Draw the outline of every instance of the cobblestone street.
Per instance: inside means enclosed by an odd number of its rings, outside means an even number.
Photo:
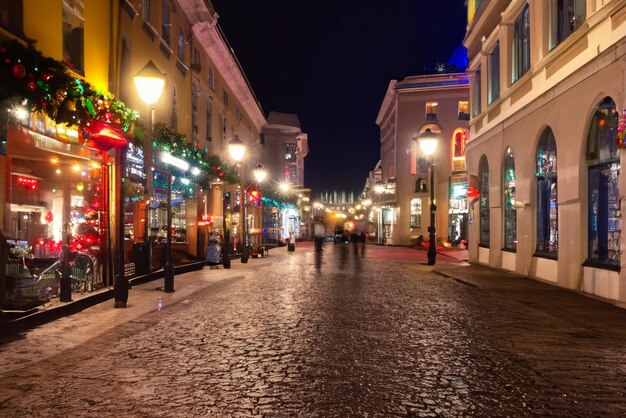
[[[626,323],[625,311],[578,295],[554,300],[550,309],[532,302],[533,283],[524,288],[531,295],[525,303],[502,292],[433,273],[431,267],[416,262],[418,250],[368,246],[364,255],[350,245],[326,244],[322,255],[316,255],[309,246],[299,246],[294,253],[275,248],[266,259],[253,259],[245,266],[234,260],[232,270],[208,269],[175,277],[179,287],[173,295],[153,290],[162,283],[153,282],[131,290],[130,302],[139,298],[153,308],[132,317],[133,308],[113,310],[112,301],[24,333],[0,346],[0,417],[37,416],[331,416],[626,416],[626,332],[618,325]],[[581,305],[589,315],[582,319],[566,315],[569,300]],[[164,309],[157,310],[159,296],[163,299]]]

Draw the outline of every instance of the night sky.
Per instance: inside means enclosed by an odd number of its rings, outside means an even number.
[[[326,190],[362,191],[369,171],[373,169],[380,156],[379,131],[375,121],[390,80],[418,74],[432,73],[436,64],[447,62],[464,37],[466,25],[466,9],[462,0],[211,0],[220,17],[218,21],[245,72],[266,116],[272,111],[294,113],[299,116],[303,132],[308,134],[310,151],[305,160],[305,186],[313,189],[314,196]]]

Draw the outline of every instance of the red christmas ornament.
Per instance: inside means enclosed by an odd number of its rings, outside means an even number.
[[[23,65],[19,63],[15,63],[14,65],[13,63],[12,71],[14,76],[19,79],[23,78],[26,74],[26,70],[24,66]]]
[[[42,79],[45,81],[49,81],[53,76],[52,74],[47,73],[43,73],[42,75]]]
[[[30,91],[34,91],[37,87],[36,83],[32,81],[30,81],[27,83],[27,87]]]
[[[53,222],[54,218],[53,213],[49,211],[45,216],[45,221],[49,224]]]

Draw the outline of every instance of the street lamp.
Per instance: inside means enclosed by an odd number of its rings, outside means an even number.
[[[145,187],[144,195],[146,200],[146,211],[144,229],[144,241],[148,243],[149,235],[150,201],[153,195],[152,156],[152,143],[155,105],[158,101],[162,93],[164,87],[166,75],[160,71],[156,65],[150,60],[134,77],[134,81],[139,95],[143,102],[150,107],[149,117],[148,132],[147,138],[149,142],[144,146],[143,153],[144,157]]]
[[[435,220],[436,214],[435,193],[434,173],[435,165],[433,157],[432,157],[437,147],[438,139],[437,135],[428,128],[416,138],[422,151],[429,160],[430,184],[430,225],[428,230],[429,234],[429,245],[427,253],[427,265],[434,265],[436,261],[436,231]]]
[[[231,158],[239,164],[240,168],[240,185],[241,189],[240,202],[240,221],[242,224],[242,233],[243,249],[241,261],[243,263],[247,263],[248,259],[247,249],[246,212],[246,197],[245,186],[243,161],[246,150],[245,144],[236,134],[229,144],[228,148]]]

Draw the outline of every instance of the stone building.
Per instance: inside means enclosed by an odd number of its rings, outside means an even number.
[[[623,1],[587,0],[504,0],[468,1],[468,27],[464,43],[468,50],[471,104],[470,136],[467,145],[468,171],[478,179],[479,199],[473,204],[474,218],[470,226],[470,261],[512,271],[561,286],[620,302],[626,301],[626,274],[620,270],[625,261],[623,253],[621,203],[626,189],[621,171],[624,142],[626,6]]]

